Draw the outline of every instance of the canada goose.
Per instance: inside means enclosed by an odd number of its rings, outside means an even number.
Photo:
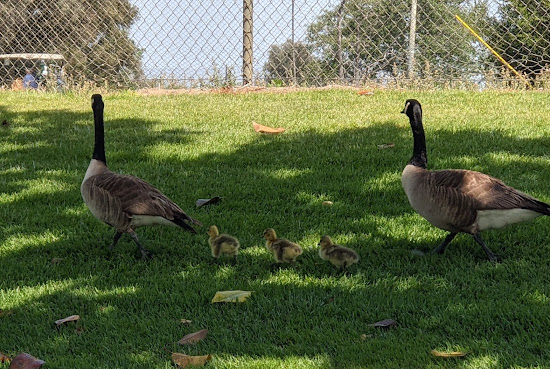
[[[238,240],[234,237],[230,235],[226,234],[220,234],[218,229],[216,225],[211,225],[208,230],[209,240],[208,240],[211,250],[212,257],[216,259],[222,254],[233,256],[234,261],[236,261],[239,247],[240,245]]]
[[[358,254],[354,250],[340,245],[334,244],[330,236],[326,235],[323,235],[320,240],[318,246],[320,246],[319,255],[323,260],[328,261],[341,270],[344,271],[348,268],[347,267],[358,262],[359,258]]]
[[[106,162],[104,139],[104,105],[101,95],[95,93],[92,97],[92,107],[94,116],[95,140],[93,155],[81,185],[81,194],[86,205],[97,219],[115,228],[116,231],[111,249],[115,246],[123,233],[129,233],[144,258],[148,258],[150,254],[139,242],[135,229],[142,226],[155,225],[162,225],[179,226],[193,233],[197,233],[187,222],[201,226],[200,222],[190,217],[177,205],[169,199],[157,189],[145,181],[133,176],[123,175],[112,172],[108,169]]]
[[[266,246],[267,250],[273,253],[274,258],[277,263],[283,263],[281,262],[291,263],[295,262],[297,257],[302,254],[302,248],[297,244],[290,241],[286,239],[281,238],[277,238],[276,232],[273,228],[269,228],[264,231],[263,235],[266,240]]]
[[[450,232],[442,243],[433,252],[443,253],[445,248],[459,232],[471,234],[476,241],[483,249],[490,261],[497,261],[496,255],[491,252],[481,238],[480,231],[501,228],[511,224],[529,220],[542,215],[550,215],[550,205],[549,205],[506,185],[500,180],[479,172],[468,170],[443,170],[431,171],[427,170],[427,161],[425,137],[422,121],[422,108],[417,100],[411,99],[406,101],[403,111],[409,118],[414,140],[412,157],[404,169],[402,175],[402,184],[411,206],[434,226]]]

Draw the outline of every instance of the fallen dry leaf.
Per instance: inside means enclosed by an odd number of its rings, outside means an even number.
[[[189,334],[185,336],[180,340],[177,342],[180,344],[187,344],[194,343],[198,342],[202,340],[206,337],[208,333],[208,329],[202,329],[202,330]]]
[[[322,204],[322,205],[327,206],[332,206],[333,204],[333,202],[332,201],[326,200],[327,201],[323,201]]]
[[[11,358],[1,352],[0,353],[0,363],[3,363],[8,362],[12,359]]]
[[[285,132],[285,128],[280,127],[278,128],[274,128],[266,126],[264,126],[255,122],[252,122],[254,130],[259,133],[278,134]]]
[[[467,355],[469,353],[465,352],[441,352],[436,350],[432,350],[431,352],[433,356],[437,357],[450,358],[454,358],[463,357]]]
[[[0,318],[3,318],[8,316],[12,314],[14,312],[11,310],[4,310],[0,309]]]
[[[172,361],[177,365],[184,368],[188,366],[203,366],[212,359],[212,355],[196,356],[189,356],[184,354],[178,353],[172,353]]]
[[[367,341],[365,340],[369,339],[373,338],[373,335],[371,334],[363,334],[360,336],[360,340],[363,341]]]
[[[38,359],[27,353],[21,353],[12,359],[9,369],[31,369],[40,368],[45,362],[42,360]]]
[[[74,321],[78,321],[80,318],[80,316],[79,315],[71,315],[71,316],[61,319],[55,321],[56,326],[58,326],[58,327],[63,324]]]
[[[395,145],[394,143],[390,143],[386,144],[383,144],[377,145],[377,148],[381,150],[386,149],[392,148],[396,146]]]
[[[372,91],[362,90],[357,92],[358,94],[363,96],[364,95],[374,95],[374,92]]]
[[[211,303],[226,302],[244,302],[247,298],[251,296],[252,291],[246,291],[237,290],[233,291],[217,291],[211,302]]]
[[[182,319],[181,318],[180,323],[187,325],[191,324],[193,322],[190,320],[186,319]]]
[[[369,326],[384,328],[389,328],[397,325],[398,324],[397,321],[396,321],[392,319],[384,319],[386,320],[379,321],[372,324],[369,324]]]
[[[215,196],[215,197],[208,199],[198,199],[196,202],[196,207],[200,207],[202,206],[215,204],[221,201],[221,199],[219,196]]]

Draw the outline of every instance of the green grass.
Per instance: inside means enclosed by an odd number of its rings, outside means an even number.
[[[10,121],[10,127],[0,129],[0,309],[13,312],[0,318],[0,351],[11,356],[25,351],[46,361],[45,368],[171,368],[170,352],[213,356],[210,368],[550,368],[550,221],[544,218],[484,234],[485,243],[504,260],[499,264],[488,263],[482,249],[467,235],[458,236],[443,256],[415,256],[413,249],[428,251],[442,240],[446,233],[434,228],[411,209],[400,184],[400,174],[413,149],[408,119],[400,113],[406,98],[415,97],[423,103],[430,169],[467,168],[485,172],[550,203],[550,94],[538,92],[378,92],[373,96],[360,96],[351,91],[332,90],[274,94],[223,94],[152,97],[124,93],[105,96],[107,160],[112,171],[136,175],[154,184],[193,216],[241,239],[241,252],[236,266],[227,261],[212,265],[205,226],[197,236],[172,228],[139,228],[140,240],[155,256],[149,263],[138,258],[134,243],[125,235],[112,254],[107,250],[115,231],[97,221],[82,203],[79,188],[94,146],[90,96],[0,92],[0,120]],[[304,253],[294,266],[274,270],[260,234],[267,226],[304,247]],[[330,234],[336,242],[357,250],[361,259],[348,275],[340,275],[318,257],[316,245],[322,234]],[[211,305],[210,301],[217,290],[254,290],[252,297],[243,304]],[[288,131],[278,136],[261,136],[252,130],[251,121],[274,127],[284,126]],[[190,347],[176,344],[185,334],[208,328],[208,338]],[[430,350],[470,352],[465,359],[435,359]],[[400,323],[389,331],[372,328],[369,324],[390,317]],[[196,199],[223,196],[220,205],[195,209]],[[53,321],[76,313],[81,321],[56,329]],[[379,150],[377,144],[396,143],[393,149]],[[191,326],[181,324],[179,319],[192,319]],[[333,207],[322,206],[324,200],[334,201]]]

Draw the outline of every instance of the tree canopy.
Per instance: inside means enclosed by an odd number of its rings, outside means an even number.
[[[5,53],[57,53],[63,55],[67,61],[66,74],[76,81],[92,81],[98,83],[120,83],[137,78],[142,75],[141,60],[141,52],[129,37],[129,29],[138,16],[138,10],[127,0],[105,0],[100,2],[89,0],[18,0],[0,2],[0,52]],[[10,73],[17,75],[20,71],[11,69]]]

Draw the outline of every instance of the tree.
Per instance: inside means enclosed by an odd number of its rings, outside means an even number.
[[[92,81],[98,83],[119,83],[138,78],[142,75],[141,52],[129,37],[129,29],[137,17],[139,11],[126,0],[106,0],[101,2],[90,0],[9,0],[0,3],[0,50],[4,53],[58,53],[63,55],[67,61],[66,74],[76,81]],[[20,71],[11,69],[13,79]]]
[[[550,65],[550,0],[508,0],[500,6],[498,16],[493,18],[492,31],[488,34],[493,46],[501,55],[507,61],[518,71],[526,74],[529,78],[533,79]]]
[[[300,85],[311,85],[316,83],[316,79],[319,70],[317,62],[313,58],[309,49],[304,43],[288,40],[281,45],[272,45],[269,51],[268,60],[264,66],[265,77],[267,83],[274,83],[281,82],[287,85],[291,85],[295,84]]]
[[[309,27],[307,38],[312,47],[313,55],[321,60],[322,68],[338,80],[348,82],[406,74],[408,37],[410,24],[410,1],[398,0],[341,0],[340,4],[334,9],[326,11]],[[446,78],[459,77],[475,68],[475,58],[476,50],[471,39],[465,35],[464,31],[454,18],[454,14],[486,11],[486,7],[479,6],[487,0],[476,1],[477,6],[469,6],[470,0],[425,0],[418,2],[415,54],[417,75],[423,76],[427,69],[421,66],[430,65],[429,70],[446,74]]]

